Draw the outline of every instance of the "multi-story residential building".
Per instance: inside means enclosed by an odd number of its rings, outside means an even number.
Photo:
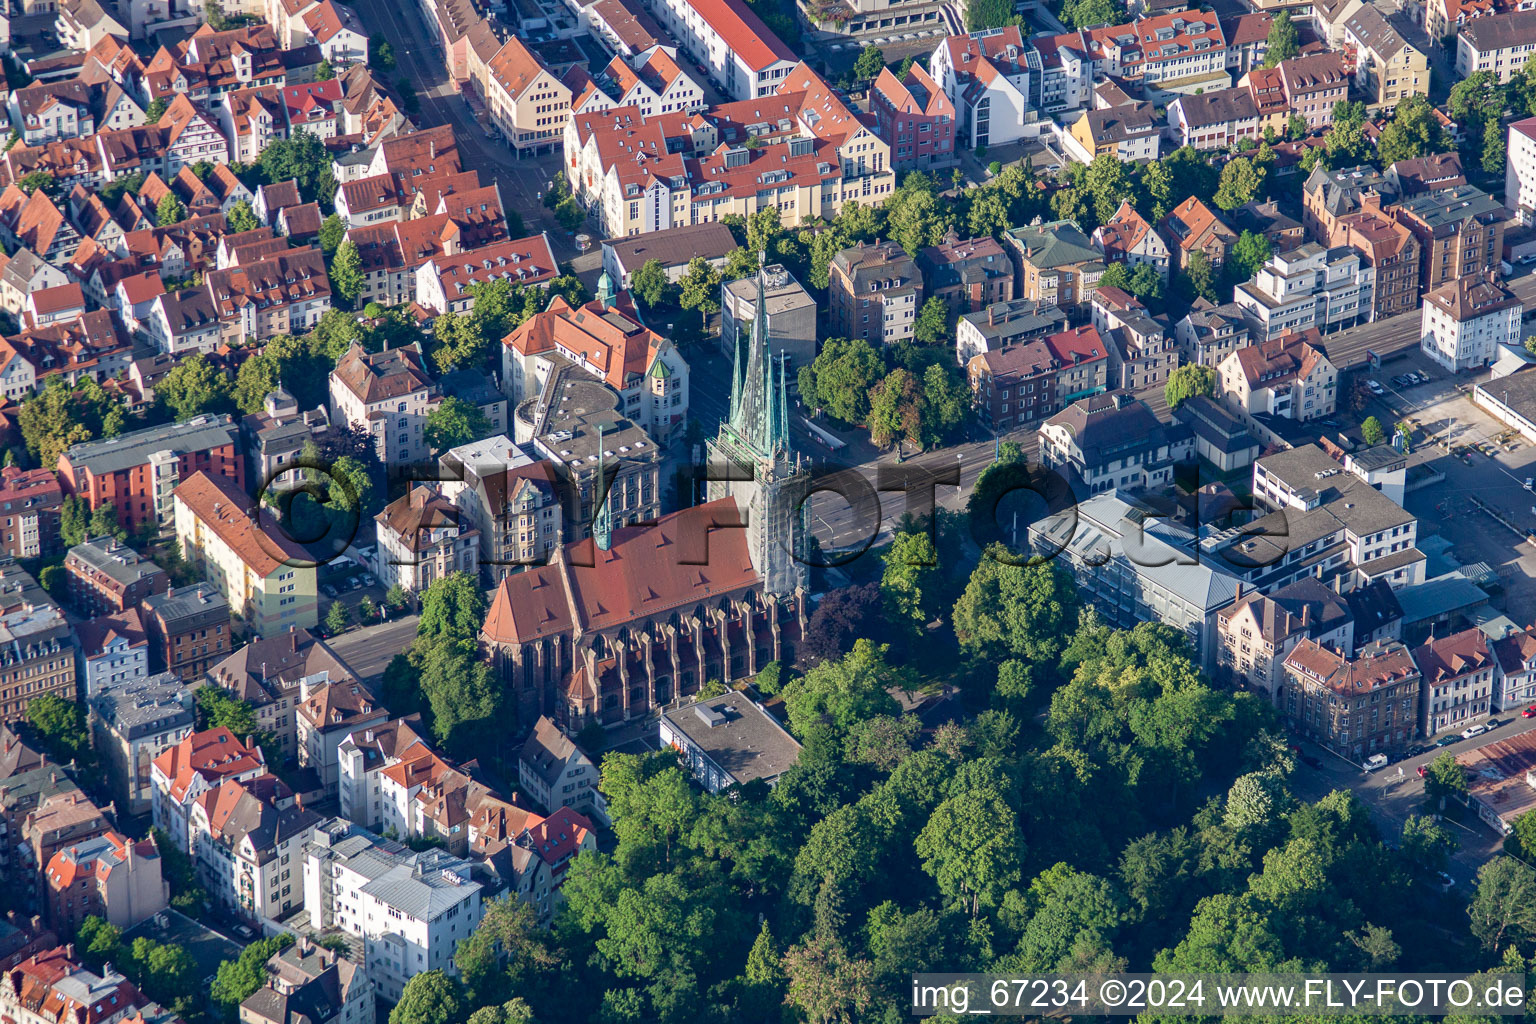
[[[208,678],[211,683],[230,691],[235,697],[251,705],[261,731],[270,734],[284,757],[296,757],[299,749],[297,718],[297,709],[310,692],[325,685],[355,682],[355,678],[329,647],[306,629],[298,628],[267,637],[256,638],[226,657],[209,671]]]
[[[1096,229],[1091,237],[1092,244],[1102,255],[1106,263],[1122,262],[1132,269],[1144,263],[1152,265],[1165,280],[1169,265],[1169,250],[1164,241],[1128,201],[1124,201],[1111,219]]]
[[[917,316],[924,297],[924,284],[915,261],[893,240],[843,250],[833,259],[829,271],[829,295],[833,334],[848,338],[861,338],[877,348],[912,339]]]
[[[1269,597],[1239,589],[1236,601],[1217,613],[1219,644],[1217,663],[1219,677],[1231,685],[1259,693],[1270,703],[1279,703],[1284,691],[1284,660],[1303,639],[1346,652],[1354,651],[1354,622],[1348,603],[1340,593],[1315,579],[1306,578],[1274,591]]]
[[[990,305],[983,311],[962,315],[956,324],[956,340],[957,356],[962,366],[966,365],[977,355],[1065,331],[1069,323],[1066,316],[1055,304],[1032,299],[1017,299]]]
[[[1146,102],[1134,102],[1111,107],[1085,111],[1061,137],[1064,150],[1072,159],[1089,164],[1102,154],[1123,162],[1155,160],[1160,152],[1162,134],[1161,125],[1152,105]]]
[[[82,696],[88,699],[106,685],[143,678],[148,675],[148,641],[143,625],[139,608],[131,607],[119,613],[101,616],[81,622],[76,626],[78,666],[78,676],[82,685]]]
[[[1510,123],[1508,130],[1505,175],[1505,202],[1522,225],[1531,225],[1536,219],[1536,117],[1529,117]]]
[[[983,350],[970,358],[967,369],[975,404],[982,418],[999,430],[1038,421],[1061,410],[1066,404],[1103,391],[1107,385],[1109,361],[1106,344],[1092,325],[1044,336],[1033,335],[998,348]]]
[[[316,772],[328,796],[337,793],[339,778],[337,747],[355,731],[386,725],[390,712],[358,681],[338,681],[311,685],[295,713],[299,764]]]
[[[7,105],[11,125],[20,133],[20,142],[30,147],[58,140],[91,136],[97,131],[92,108],[92,89],[77,78],[62,81],[37,82],[11,92]]]
[[[1372,4],[1361,4],[1359,8],[1344,24],[1345,47],[1354,53],[1353,74],[1355,87],[1368,95],[1370,106],[1391,107],[1412,95],[1428,96],[1430,75],[1428,57],[1407,41]]]
[[[814,361],[817,350],[817,302],[786,268],[778,264],[764,266],[762,289],[769,348],[775,356],[786,360],[786,371],[791,384],[797,387],[798,370]],[[758,285],[754,278],[740,278],[723,282],[721,288],[721,353],[733,357],[738,348],[747,342],[757,315]]]
[[[472,562],[494,583],[528,565],[542,564],[564,536],[561,479],[551,462],[535,459],[504,434],[450,449],[440,457],[441,493],[457,507],[459,532],[474,535],[480,547]]]
[[[152,836],[135,842],[114,831],[56,852],[44,869],[50,923],[60,932],[74,932],[87,916],[94,916],[124,931],[168,907],[169,883],[162,876],[160,855]]]
[[[1523,303],[1489,273],[1449,281],[1425,295],[1421,317],[1421,351],[1452,373],[1486,368],[1499,356],[1502,346],[1521,347]]]
[[[1450,281],[1480,276],[1497,270],[1502,254],[1506,210],[1498,201],[1474,186],[1465,186],[1419,196],[1394,207],[1392,211],[1397,220],[1411,231],[1419,242],[1421,251],[1421,293],[1426,294]]]
[[[168,525],[172,519],[171,494],[180,482],[199,472],[228,477],[239,488],[245,488],[245,463],[234,421],[226,415],[203,414],[185,421],[133,431],[116,437],[74,445],[65,452],[59,464],[60,479],[66,493],[83,497],[93,510],[110,501],[115,508],[120,525],[131,532],[150,521]]]
[[[246,781],[266,774],[267,768],[260,746],[248,746],[223,726],[191,734],[152,760],[150,772],[152,824],[169,835],[177,847],[185,853],[192,853],[188,832],[188,816],[191,806],[206,794],[218,789],[225,781]]]
[[[375,1019],[375,991],[365,965],[315,943],[305,935],[266,961],[267,983],[241,1002],[239,1012],[240,1024],[368,1024]]]
[[[469,861],[437,848],[414,852],[394,841],[386,840],[339,817],[319,824],[303,852],[303,903],[313,927],[321,931],[334,930],[361,939],[371,979],[382,997],[397,1001],[409,979],[422,972],[436,970],[457,974],[453,957],[457,944],[472,935],[482,915],[482,890]]]
[[[77,1020],[82,1017],[90,1024],[147,1024],[145,1011],[154,1007],[122,974],[105,966],[100,974],[87,970],[75,959],[73,945],[62,945],[29,957],[16,964],[0,981],[0,1011],[20,1024],[58,1024],[63,1020]]]
[[[1536,702],[1536,631],[1528,629],[1492,641],[1492,650],[1498,662],[1492,705],[1495,712],[1527,707]]]
[[[1014,267],[1002,246],[990,236],[961,240],[955,231],[951,230],[942,244],[921,249],[916,256],[916,263],[922,275],[925,298],[939,297],[958,312],[975,312],[1011,298],[1014,290]]]
[[[403,761],[416,759],[429,749],[417,731],[422,726],[418,716],[413,715],[354,732],[338,746],[339,790],[339,808],[342,817],[366,828],[377,829],[383,827],[382,771]]]
[[[1386,178],[1396,189],[1398,195],[1404,200],[1428,193],[1464,186],[1467,182],[1459,153],[1453,152],[1432,154],[1398,161],[1387,167]]]
[[[156,672],[168,671],[189,682],[200,679],[229,652],[231,645],[230,612],[228,603],[216,588],[204,581],[188,587],[170,588],[163,594],[148,597],[142,603],[142,612],[149,643],[150,670]]]
[[[1385,445],[1347,454],[1339,461],[1315,444],[1263,456],[1253,464],[1253,496],[1258,508],[1273,510],[1241,528],[1216,531],[1201,539],[1202,557],[1220,563],[1264,594],[1308,576],[1328,582],[1338,576],[1345,592],[1380,580],[1397,589],[1423,580],[1424,556],[1416,547],[1417,519],[1402,508],[1407,458]]]
[[[1016,227],[1005,233],[1004,240],[1015,263],[1020,297],[1057,306],[1071,316],[1085,317],[1091,296],[1106,268],[1103,257],[1072,221],[1054,221],[1040,224]]]
[[[675,51],[655,45],[629,57],[616,56],[598,74],[596,81],[568,73],[563,80],[573,88],[572,110],[597,110],[599,105],[638,106],[645,117],[675,112],[689,112],[705,107],[703,88],[677,63]],[[576,101],[585,99],[588,105],[583,107]]]
[[[1331,125],[1335,103],[1348,99],[1349,79],[1340,54],[1325,52],[1282,60],[1277,66],[1289,109],[1306,120],[1309,132]]]
[[[547,716],[540,716],[519,753],[519,781],[521,789],[539,805],[550,811],[563,807],[572,807],[588,816],[607,820],[606,802],[598,789],[599,773],[596,764]]]
[[[538,58],[517,36],[512,35],[485,65],[483,80],[477,80],[492,120],[518,155],[531,155],[549,151],[558,146],[571,106],[572,90]]]
[[[779,89],[796,68],[799,59],[761,20],[743,0],[709,0],[701,5],[684,0],[660,0],[650,8],[663,28],[692,60],[702,64],[711,78],[725,94],[738,101],[761,98]]]
[[[1300,641],[1284,660],[1284,685],[1278,704],[1292,729],[1356,763],[1373,752],[1401,750],[1418,737],[1422,679],[1408,648],[1396,641],[1378,641],[1366,645],[1352,658],[1308,638]]]
[[[1242,308],[1235,303],[1213,304],[1203,298],[1196,298],[1189,311],[1174,327],[1174,337],[1185,362],[1216,368],[1233,352],[1253,343],[1251,327]]]
[[[1175,465],[1193,459],[1193,439],[1187,427],[1162,425],[1146,405],[1124,392],[1110,392],[1075,401],[1041,425],[1038,432],[1042,467],[1062,471],[1081,493],[1092,494],[1129,489],[1148,489],[1171,484]]]
[[[889,144],[877,135],[875,118],[852,108],[820,78],[801,64],[771,98],[718,105],[685,117],[670,114],[645,119],[634,106],[571,116],[564,133],[565,171],[573,190],[606,235],[616,237],[716,221],[730,214],[749,216],[762,208],[775,207],[787,228],[835,213],[848,201],[878,203],[895,188]]]
[[[1412,657],[1422,677],[1424,689],[1423,738],[1430,738],[1447,731],[1460,731],[1486,717],[1493,708],[1499,665],[1486,635],[1481,629],[1474,627],[1445,637],[1433,638],[1412,650]]]
[[[1397,187],[1388,177],[1373,167],[1361,166],[1328,170],[1319,165],[1310,173],[1302,187],[1303,222],[1309,236],[1319,244],[1333,246],[1346,244],[1346,219],[1364,212],[1379,212],[1385,205],[1398,199]]]
[[[1320,347],[1320,338],[1314,330],[1282,334],[1233,351],[1217,365],[1217,390],[1237,407],[1251,414],[1260,413],[1304,422],[1331,416],[1337,408],[1338,372]]]
[[[1374,268],[1364,264],[1360,252],[1347,246],[1327,248],[1312,242],[1290,251],[1272,256],[1251,280],[1237,286],[1233,297],[1254,325],[1256,337],[1269,339],[1314,328],[1326,333],[1370,321],[1373,312]]]
[[[1080,598],[1097,609],[1107,624],[1117,628],[1131,628],[1143,621],[1157,621],[1183,631],[1190,641],[1195,660],[1208,671],[1214,668],[1218,644],[1216,614],[1235,599],[1241,581],[1218,562],[1197,557],[1195,534],[1116,494],[1103,492],[1079,503],[1075,507],[1030,524],[1029,545],[1033,552],[1059,560],[1076,582]]]
[[[1345,24],[1362,6],[1363,0],[1317,0],[1312,5],[1312,20],[1330,49],[1342,50],[1345,42]]]
[[[0,722],[13,722],[25,717],[29,702],[43,695],[52,695],[71,702],[77,699],[77,667],[69,624],[60,608],[25,570],[8,559],[0,563],[0,630],[9,639],[0,652]]]
[[[1285,134],[1291,110],[1285,92],[1285,84],[1278,68],[1254,66],[1239,78],[1239,85],[1248,89],[1253,98],[1259,117],[1259,131],[1267,137],[1270,132],[1279,137]]]
[[[227,342],[251,338],[263,341],[275,336],[301,333],[315,326],[323,314],[331,308],[331,289],[322,254],[317,248],[287,250],[247,263],[207,272],[205,282]]]
[[[891,167],[897,171],[943,169],[959,162],[955,147],[956,107],[944,90],[920,65],[914,64],[902,80],[885,67],[870,88],[870,110],[876,118],[879,134],[891,146]]]
[[[572,369],[610,389],[622,416],[646,431],[656,443],[671,444],[683,431],[690,400],[689,368],[675,344],[640,324],[630,313],[612,305],[606,295],[577,308],[557,296],[543,313],[533,315],[502,341],[502,388],[519,417],[529,412],[522,404],[537,397],[541,411],[559,369]],[[520,424],[516,431],[520,441],[527,441],[533,434]]]
[[[1479,71],[1490,71],[1500,85],[1506,83],[1525,66],[1536,45],[1536,10],[1520,9],[1474,17],[1456,29],[1455,68],[1457,77],[1462,80]],[[1432,0],[1427,6],[1434,9],[1438,4]]]
[[[528,237],[494,242],[477,248],[458,251],[451,255],[435,256],[422,263],[416,270],[415,301],[431,313],[451,312],[462,313],[472,309],[475,301],[475,286],[494,280],[505,279],[529,287],[545,285],[558,275],[559,270],[547,235],[542,233]]]
[[[951,35],[941,41],[929,59],[928,68],[933,82],[953,106],[957,123],[957,142],[973,148],[1008,144],[1038,131],[1032,107],[1038,98],[1039,54],[1025,43],[1018,26],[1006,26],[963,35]]]
[[[1119,289],[1101,287],[1096,291],[1092,304],[1092,323],[1104,341],[1108,356],[1108,386],[1110,390],[1138,391],[1165,383],[1179,360],[1166,317],[1153,315],[1139,300]]]
[[[1270,243],[1272,251],[1285,251],[1297,247],[1306,241],[1304,224],[1282,211],[1277,200],[1254,200],[1232,211],[1233,227],[1239,231],[1248,231],[1262,236]]]
[[[1385,213],[1372,209],[1342,218],[1338,223],[1343,235],[1343,244],[1359,252],[1364,263],[1373,273],[1371,318],[1378,319],[1412,311],[1419,304],[1420,252],[1419,242],[1412,232]]]
[[[303,903],[303,852],[321,817],[301,805],[287,785],[271,774],[244,781],[227,780],[189,808],[187,828],[200,883],[219,907],[248,920],[276,919]]]
[[[1213,210],[1198,198],[1191,196],[1180,204],[1159,222],[1158,228],[1169,249],[1173,269],[1183,272],[1187,270],[1192,254],[1202,252],[1215,274],[1225,263],[1226,258],[1239,236]]]
[[[163,569],[114,537],[104,537],[88,540],[68,550],[64,563],[69,602],[85,616],[107,615],[137,605],[148,596],[165,592],[169,586],[169,577]]]
[[[233,614],[239,616],[250,633],[266,637],[293,628],[307,628],[318,624],[318,605],[315,565],[308,553],[288,536],[268,510],[260,507],[227,479],[199,472],[178,486],[173,494],[175,531],[184,558],[198,569],[224,596]]]
[[[1240,65],[1243,55],[1239,47],[1230,47],[1219,16],[1211,11],[1171,11],[1148,15],[1129,24],[1082,29],[1062,35],[1035,38],[1042,66],[1041,109],[1050,112],[1084,105],[1098,77],[1109,76],[1151,86],[1167,81],[1200,88],[1200,83],[1224,87],[1232,81],[1227,67]]]
[[[89,697],[94,746],[105,767],[115,803],[128,815],[149,813],[153,805],[152,763],[161,755],[189,737],[194,729],[192,690],[188,683],[171,673],[162,672],[155,675],[105,684]]]
[[[42,872],[57,853],[69,847],[106,834],[113,827],[105,812],[90,800],[83,791],[77,789],[40,798],[36,807],[27,814],[20,830],[22,877],[30,879],[36,886],[40,897],[46,895],[46,881]]]
[[[329,418],[324,405],[308,411],[299,410],[297,402],[286,389],[279,387],[268,393],[263,402],[262,411],[244,416],[241,421],[241,432],[247,455],[249,477],[258,493],[286,489],[299,484],[301,473],[291,467],[306,445],[321,438],[329,428]]]
[[[422,593],[435,580],[456,572],[478,576],[480,540],[477,530],[460,524],[460,510],[452,500],[427,487],[416,485],[374,517],[381,585]]]
[[[329,379],[330,421],[366,431],[373,437],[379,458],[387,466],[426,461],[431,454],[423,433],[428,414],[441,402],[441,390],[427,371],[420,351],[414,347],[399,347],[372,354],[355,342],[338,362]]]
[[[723,270],[731,252],[737,248],[735,237],[727,226],[714,220],[696,224],[680,226],[662,231],[606,239],[601,244],[603,268],[616,290],[623,291],[632,288],[634,273],[651,260],[658,262],[666,273],[669,283],[678,283],[687,272],[693,258],[701,258],[717,270]]]
[[[1245,87],[1233,87],[1195,95],[1181,95],[1168,104],[1167,113],[1169,131],[1180,144],[1200,150],[1228,150],[1234,145],[1261,138],[1260,115],[1250,90]]]
[[[60,517],[63,495],[57,472],[53,467],[23,470],[15,466],[0,468],[0,518],[4,518],[0,534],[0,554],[18,558],[37,558],[56,554],[60,547]]]

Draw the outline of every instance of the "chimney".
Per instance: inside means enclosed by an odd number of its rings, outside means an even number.
[[[1301,613],[1301,626],[1305,629],[1310,626],[1311,612],[1310,604],[1304,604]]]
[[[1238,581],[1236,588],[1236,599],[1240,600],[1243,596],[1245,591],[1245,585],[1242,581]]]
[[[1341,585],[1341,576],[1335,576],[1333,580],[1333,589],[1336,594],[1342,594]]]

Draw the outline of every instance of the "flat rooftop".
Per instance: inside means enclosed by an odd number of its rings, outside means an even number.
[[[721,696],[697,702],[663,714],[667,723],[705,752],[714,763],[739,783],[759,780],[774,781],[797,760],[801,746],[780,724],[743,693],[732,692]]]

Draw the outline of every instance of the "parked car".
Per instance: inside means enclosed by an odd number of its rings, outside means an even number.
[[[370,572],[365,571],[362,575],[363,585],[371,587],[376,585],[377,581],[373,574]]]
[[[322,593],[326,596],[334,599],[338,593],[335,587],[328,583],[322,585],[321,588]]]
[[[1366,383],[1368,388],[1375,396],[1381,396],[1385,394],[1385,389],[1378,381],[1371,380]]]
[[[1536,705],[1532,705],[1523,710],[1521,713],[1521,718],[1531,718],[1536,717]]]
[[[1488,725],[1481,723],[1470,726],[1461,733],[1461,738],[1466,739],[1471,739],[1481,735],[1488,730]]]
[[[1504,720],[1491,718],[1486,721],[1486,729],[1491,730],[1495,729],[1505,724]]]
[[[1387,766],[1390,762],[1386,754],[1378,753],[1365,758],[1363,766],[1366,771],[1375,771]]]
[[[1416,769],[1417,773],[1420,778],[1426,777],[1428,773],[1428,766],[1420,764]]]
[[[1439,748],[1449,746],[1461,741],[1464,737],[1457,735],[1449,735],[1441,738],[1435,742],[1435,747]]]

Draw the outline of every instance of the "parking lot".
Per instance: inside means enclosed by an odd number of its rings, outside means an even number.
[[[1506,590],[1502,600],[1495,601],[1520,622],[1530,617],[1523,611],[1536,601],[1536,549],[1525,540],[1524,532],[1536,533],[1536,494],[1526,489],[1525,480],[1536,476],[1536,450],[1473,404],[1467,396],[1472,377],[1453,377],[1417,351],[1388,364],[1370,378],[1380,383],[1383,394],[1371,401],[1364,415],[1376,415],[1389,432],[1397,421],[1408,420],[1416,426],[1409,467],[1426,466],[1444,475],[1444,480],[1407,493],[1405,507],[1419,518],[1419,539],[1438,533],[1452,544],[1452,554],[1463,563],[1485,562],[1499,574]],[[1395,385],[1392,379],[1411,372],[1429,376],[1427,382],[1404,386]],[[1498,519],[1479,508],[1473,498],[1498,515]]]

